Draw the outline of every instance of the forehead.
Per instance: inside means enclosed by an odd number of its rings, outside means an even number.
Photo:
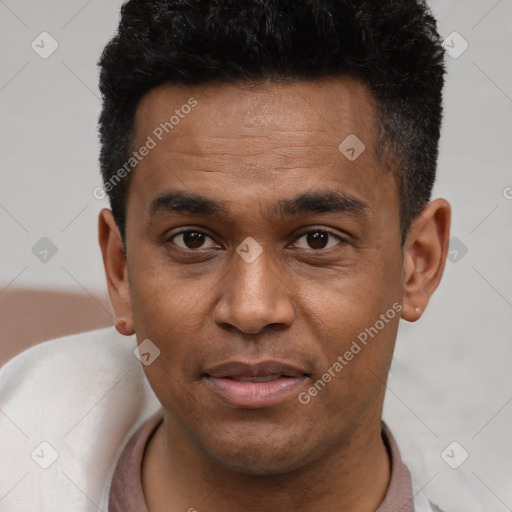
[[[135,119],[136,134],[134,148],[139,148],[151,139],[155,145],[138,164],[129,193],[129,202],[134,195],[140,206],[148,210],[153,199],[167,190],[179,188],[185,191],[225,197],[227,203],[242,203],[249,195],[270,196],[274,193],[281,196],[322,185],[322,189],[333,188],[371,204],[388,196],[388,204],[396,206],[395,178],[380,168],[375,151],[378,132],[377,114],[372,94],[364,84],[347,76],[317,81],[287,83],[202,85],[192,87],[164,85],[151,90],[140,102]]]
[[[371,145],[376,134],[377,116],[373,94],[363,82],[347,77],[337,77],[323,80],[301,82],[253,84],[249,83],[213,84],[190,87],[165,84],[149,91],[142,99],[137,110],[135,123],[137,138],[143,137],[155,130],[155,121],[164,123],[192,97],[198,101],[199,109],[194,109],[195,116],[188,116],[187,122],[180,116],[180,130],[176,124],[172,130],[174,135],[180,136],[189,133],[187,129],[194,120],[194,132],[203,136],[217,137],[226,131],[231,137],[234,130],[240,130],[239,134],[256,135],[271,137],[274,132],[294,138],[298,142],[323,135],[325,141],[329,135],[335,135],[331,143],[336,143],[346,131],[366,139],[367,145]],[[173,140],[167,140],[168,145],[173,145]],[[211,121],[199,123],[200,119]]]

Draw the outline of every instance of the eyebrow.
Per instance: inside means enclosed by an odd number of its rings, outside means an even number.
[[[270,206],[270,213],[276,221],[284,218],[304,216],[315,214],[327,214],[331,213],[348,215],[361,218],[365,218],[370,209],[367,203],[349,194],[338,191],[327,190],[304,193],[290,199],[281,199]],[[171,190],[155,198],[149,206],[147,221],[150,224],[158,214],[184,215],[188,214],[224,218],[229,217],[229,209],[224,205],[205,197],[196,194],[175,190]]]

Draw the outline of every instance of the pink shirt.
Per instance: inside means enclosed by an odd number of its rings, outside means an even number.
[[[119,459],[113,475],[109,496],[109,505],[108,512],[149,512],[145,500],[142,487],[142,463],[146,447],[152,435],[163,420],[163,409],[156,413],[134,434],[125,447]],[[384,500],[375,512],[414,512],[414,508],[411,477],[408,469],[402,461],[400,453],[393,437],[384,422],[382,422],[382,436],[391,460],[391,479]]]

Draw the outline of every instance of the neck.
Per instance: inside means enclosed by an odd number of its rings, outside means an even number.
[[[217,512],[233,512],[241,510],[249,512],[265,510],[270,512],[300,510],[306,512],[321,510],[354,511],[375,511],[384,499],[390,478],[390,463],[388,453],[381,436],[380,418],[371,425],[359,426],[355,435],[329,450],[307,466],[285,473],[267,475],[244,473],[224,466],[213,460],[197,447],[172,419],[165,414],[164,421],[149,443],[144,460],[142,481],[146,502],[151,512],[181,510]],[[176,508],[170,509],[168,504],[172,504]]]

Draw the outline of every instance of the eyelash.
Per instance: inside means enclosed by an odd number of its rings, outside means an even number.
[[[308,234],[315,233],[324,233],[332,236],[338,239],[342,245],[343,244],[347,243],[347,240],[339,235],[330,230],[317,228],[303,232],[296,239],[296,241]],[[211,236],[204,232],[197,229],[186,229],[178,232],[167,238],[166,243],[173,243],[172,240],[178,236],[188,233],[197,233],[203,235],[205,235],[213,240]],[[177,246],[179,250],[180,250],[192,253],[200,251],[204,251],[204,249],[190,249]],[[309,249],[310,251],[315,252],[328,251],[334,248],[332,246],[331,248],[321,249]]]

